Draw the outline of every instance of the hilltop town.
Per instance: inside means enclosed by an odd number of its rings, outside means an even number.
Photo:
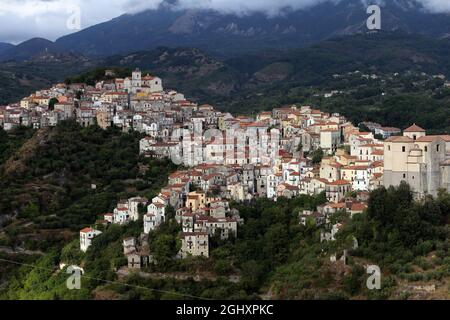
[[[174,90],[163,90],[163,80],[136,69],[128,78],[114,78],[114,71],[108,70],[104,74],[114,80],[99,81],[94,87],[83,83],[69,84],[58,84],[47,90],[38,91],[15,104],[0,107],[0,125],[7,131],[19,126],[29,126],[37,129],[55,126],[64,120],[75,119],[82,127],[97,125],[104,129],[112,126],[120,128],[125,132],[134,130],[146,135],[139,143],[140,154],[145,157],[176,159],[179,169],[170,175],[166,185],[153,200],[137,196],[119,201],[113,211],[105,214],[98,224],[107,226],[111,224],[123,225],[143,218],[142,235],[138,238],[123,238],[123,249],[130,269],[138,269],[154,261],[148,245],[148,234],[169,219],[175,219],[181,226],[181,249],[176,257],[181,259],[191,256],[209,257],[209,238],[218,235],[223,241],[238,236],[239,226],[245,223],[231,203],[250,202],[255,199],[266,198],[276,201],[281,197],[294,198],[300,195],[324,194],[328,202],[312,210],[298,211],[298,223],[305,225],[310,222],[317,226],[326,226],[320,239],[331,242],[343,224],[331,224],[331,217],[338,212],[346,212],[353,216],[365,211],[370,192],[382,186],[397,186],[404,180],[411,186],[416,198],[438,194],[440,189],[450,190],[450,135],[429,136],[423,128],[415,124],[403,130],[372,123],[362,123],[369,130],[365,133],[340,114],[329,114],[309,106],[286,106],[259,113],[256,117],[231,115],[217,110],[212,105],[199,105],[186,99],[184,95]],[[95,237],[103,232],[93,225],[80,230],[80,249],[86,253]],[[174,216],[168,214],[168,210],[174,210]]]

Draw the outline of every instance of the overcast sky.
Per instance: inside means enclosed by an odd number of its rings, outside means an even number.
[[[125,13],[132,13],[157,7],[163,0],[0,0],[0,42],[17,43],[35,37],[42,37],[53,40],[63,35],[75,32],[77,11],[79,7],[81,15],[81,29],[98,23],[106,21]],[[290,7],[297,9],[313,5],[327,0],[178,0],[179,6],[185,8],[210,8],[228,12],[248,13],[254,11],[266,12],[271,15],[276,14],[280,8]],[[450,12],[450,0],[419,0],[428,9],[435,12]],[[378,2],[383,0],[356,0],[354,1]],[[69,28],[67,25],[69,19]]]

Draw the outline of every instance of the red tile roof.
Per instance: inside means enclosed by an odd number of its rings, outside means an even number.
[[[330,185],[349,185],[352,183],[346,180],[337,180],[335,181],[327,183]]]
[[[425,130],[424,129],[420,127],[415,124],[413,124],[413,125],[404,130],[404,132],[425,132]]]
[[[450,135],[436,135],[434,136],[426,136],[418,138],[416,141],[421,142],[431,142],[438,138],[440,138],[447,142],[450,142]]]

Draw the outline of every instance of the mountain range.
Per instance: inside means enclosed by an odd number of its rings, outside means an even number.
[[[0,60],[26,60],[37,54],[48,53],[73,52],[93,57],[121,54],[143,50],[150,50],[161,46],[172,47],[193,47],[198,48],[216,56],[227,57],[249,52],[255,52],[265,49],[286,49],[304,47],[336,36],[366,33],[367,6],[360,0],[341,0],[321,3],[306,9],[299,10],[285,9],[275,16],[257,12],[242,14],[225,13],[204,9],[177,9],[176,2],[164,2],[157,10],[148,10],[133,14],[125,14],[109,21],[99,24],[60,38],[53,42],[43,39],[32,39],[16,46],[3,48],[0,43]],[[391,0],[382,5],[382,30],[387,31],[401,31],[438,38],[448,38],[450,34],[450,15],[427,12],[421,4],[414,0]]]
[[[43,51],[29,60],[20,62],[12,61],[0,63],[0,104],[11,103],[32,92],[74,75],[97,68],[112,67],[131,69],[137,67],[163,78],[167,87],[186,93],[188,97],[197,101],[214,103],[228,97],[244,96],[256,90],[267,92],[262,89],[269,86],[273,89],[279,86],[306,86],[317,85],[334,74],[354,71],[390,73],[412,71],[450,75],[450,42],[445,39],[440,40],[401,32],[380,32],[378,33],[336,37],[304,48],[285,50],[262,50],[258,52],[248,53],[224,59],[216,57],[197,48],[181,47],[177,48],[161,47],[151,50],[145,50],[96,59],[73,53],[55,53]],[[84,81],[92,77],[84,77],[75,82]]]
[[[0,42],[0,53],[1,53],[5,51],[14,47],[15,46],[9,43]]]
[[[343,74],[356,71],[367,73],[387,73],[424,72],[430,74],[444,74],[450,77],[450,62],[447,58],[450,54],[450,42],[397,32],[383,32],[379,33],[336,37],[305,48],[286,50],[269,50],[245,54],[226,59],[219,59],[196,48],[177,48],[161,47],[148,51],[140,51],[122,55],[115,55],[98,61],[99,67],[116,67],[130,69],[137,67],[146,72],[159,75],[164,80],[165,86],[186,93],[188,97],[201,102],[222,103],[221,107],[226,108],[234,99],[259,92],[269,93],[281,87],[286,88],[300,86],[307,87],[323,84],[335,74]],[[104,76],[104,71],[95,73],[99,78],[92,77],[90,73],[73,78],[72,82],[89,82],[93,84]]]

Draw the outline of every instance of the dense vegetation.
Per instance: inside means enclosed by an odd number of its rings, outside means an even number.
[[[437,199],[428,198],[423,202],[414,202],[408,185],[402,184],[399,188],[379,189],[371,193],[368,211],[352,218],[336,215],[337,220],[345,223],[345,228],[338,233],[337,241],[322,246],[312,243],[299,250],[298,256],[277,270],[273,278],[275,289],[279,296],[285,298],[320,298],[320,292],[328,298],[364,297],[374,299],[385,298],[402,299],[415,295],[408,288],[408,283],[419,281],[428,281],[442,287],[440,298],[448,298],[448,285],[447,281],[450,276],[450,260],[448,259],[450,246],[450,229],[449,225],[450,211],[450,195],[442,192]],[[364,265],[377,264],[382,270],[382,290],[368,290],[365,286],[367,275]],[[338,252],[346,248],[349,253],[346,268],[340,270],[322,258],[323,250],[329,253]],[[352,249],[353,236],[358,241],[358,249]]]
[[[0,105],[4,105],[10,103],[15,103],[37,90],[43,89],[47,89],[56,83],[63,81],[65,77],[85,71],[92,68],[98,64],[98,61],[88,59],[84,57],[70,54],[65,55],[52,55],[49,57],[38,57],[29,61],[21,62],[8,61],[0,63]]]
[[[346,232],[354,234],[361,245],[355,255],[365,257],[373,261],[377,261],[382,267],[386,267],[391,273],[407,273],[412,270],[411,263],[416,262],[417,257],[426,256],[435,251],[435,261],[438,265],[444,259],[448,269],[443,268],[438,271],[438,277],[448,276],[449,268],[450,230],[449,226],[450,218],[450,195],[442,191],[437,198],[428,197],[420,202],[413,202],[410,187],[403,183],[397,188],[381,188],[372,192],[367,213],[354,219]]]
[[[100,215],[111,211],[119,199],[139,195],[149,197],[154,196],[167,181],[167,175],[175,168],[169,161],[153,160],[140,158],[138,149],[140,136],[137,132],[126,134],[117,129],[103,130],[97,127],[82,128],[74,122],[65,122],[52,129],[46,129],[37,133],[14,155],[0,169],[0,209],[3,232],[0,236],[0,245],[45,251],[53,247],[60,248],[73,238],[81,228],[94,223]],[[14,142],[19,139],[22,128],[7,135],[6,143],[1,144],[2,148],[7,148],[5,152],[12,154]],[[29,146],[39,146],[35,150]]]
[[[0,168],[4,162],[12,156],[28,139],[30,139],[34,132],[31,128],[24,127],[20,127],[12,130],[8,133],[1,128],[0,129]]]
[[[378,79],[365,79],[362,72],[355,74],[345,74],[335,79],[331,76],[318,87],[291,86],[275,86],[266,89],[264,95],[257,93],[237,97],[227,105],[227,110],[234,110],[239,103],[245,104],[249,114],[263,110],[270,110],[281,105],[295,104],[300,105],[311,105],[327,112],[338,112],[357,125],[361,121],[374,121],[386,126],[394,126],[403,129],[414,123],[418,124],[427,129],[431,133],[450,133],[450,90],[444,86],[443,80],[420,74],[406,74],[395,76],[391,74],[378,74]],[[333,91],[340,91],[331,97],[325,98],[325,94]],[[218,101],[219,104],[226,103]]]
[[[213,237],[211,245],[211,259],[192,258],[184,260],[173,260],[179,248],[178,234],[180,227],[173,220],[165,223],[149,236],[151,251],[158,263],[145,270],[149,272],[184,272],[192,275],[206,272],[216,274],[216,278],[197,282],[190,279],[179,281],[172,279],[141,279],[133,275],[124,280],[126,285],[120,283],[112,270],[125,264],[121,243],[124,236],[138,236],[142,230],[142,221],[129,224],[125,227],[111,226],[101,235],[94,240],[94,244],[86,254],[80,253],[77,240],[64,247],[61,252],[55,251],[47,254],[36,262],[35,272],[29,273],[30,267],[25,265],[15,275],[4,295],[8,298],[86,298],[113,292],[115,296],[126,298],[156,299],[185,298],[233,298],[237,299],[256,298],[260,288],[268,279],[273,270],[287,261],[291,252],[296,250],[297,242],[310,233],[310,229],[304,230],[298,226],[297,215],[300,208],[312,208],[325,201],[324,196],[313,197],[304,196],[293,200],[282,199],[276,205],[268,200],[257,201],[253,206],[239,206],[246,223],[240,230],[239,237],[228,241],[222,241],[217,237]],[[59,261],[81,265],[87,270],[82,283],[83,290],[76,293],[62,290],[67,278],[61,270],[57,276],[50,277],[48,273],[38,274],[39,268],[47,268],[50,274]],[[238,274],[242,277],[240,283],[234,283],[227,280],[227,275]],[[44,284],[25,288],[25,283],[39,283]],[[97,279],[117,282],[110,285]]]
[[[1,254],[0,258],[31,264],[37,259],[36,275],[40,286],[33,289],[26,287],[22,291],[16,288],[14,298],[46,298],[59,296],[59,293],[38,293],[39,288],[48,288],[58,282],[58,279],[43,279],[48,273],[39,272],[40,268],[50,267],[50,274],[59,258],[62,248],[68,244],[62,251],[64,260],[70,262],[76,259],[70,256],[75,242],[78,246],[78,230],[95,222],[101,214],[111,211],[119,199],[140,195],[150,198],[157,194],[167,180],[168,174],[176,168],[169,161],[140,158],[138,150],[140,134],[136,132],[127,134],[112,128],[105,131],[95,126],[83,128],[74,122],[70,121],[62,123],[55,128],[37,133],[23,145],[24,140],[34,134],[32,130],[20,128],[9,133],[1,132],[1,147],[4,152],[1,156],[15,160],[14,167],[21,170],[8,170],[9,162],[0,167],[0,212],[2,216],[3,232],[0,236],[0,246],[6,246],[13,249],[19,247],[33,251],[34,255],[24,256],[17,253]],[[30,267],[25,266],[18,270],[16,265],[0,262],[3,283],[13,272],[18,279],[29,274]],[[123,262],[123,256],[109,240],[102,245],[112,249],[100,250],[106,261],[113,261],[109,253]],[[111,228],[105,235],[117,240],[120,248],[123,230]],[[39,145],[38,149],[29,149],[28,145]],[[95,261],[100,264],[102,260],[99,255]],[[39,259],[40,250],[46,254]],[[66,279],[62,270],[61,281]],[[134,229],[142,229],[142,223]],[[75,297],[63,294],[64,298]],[[61,288],[65,288],[65,284],[60,282]],[[13,281],[12,286],[19,285]],[[17,214],[15,219],[10,218]]]
[[[99,67],[92,70],[87,71],[79,75],[72,76],[65,79],[65,84],[78,83],[85,83],[89,85],[94,86],[98,81],[105,80],[111,80],[117,78],[123,78],[127,77],[131,75],[132,69],[128,68],[112,67],[114,68]],[[105,74],[105,70],[110,70],[114,72],[114,76],[110,76]]]
[[[296,104],[311,105],[330,112],[339,112],[355,123],[363,121],[375,121],[384,125],[405,128],[415,121],[426,128],[438,132],[449,132],[450,107],[449,90],[444,85],[445,80],[433,76],[442,75],[449,76],[449,66],[446,58],[450,50],[448,43],[415,36],[393,33],[381,33],[331,39],[308,48],[283,52],[267,52],[256,55],[241,56],[227,61],[227,64],[247,75],[237,88],[234,94],[226,98],[217,96],[205,98],[211,103],[232,112],[241,111],[244,104],[246,113],[251,114],[263,110],[270,110],[281,105]],[[338,92],[330,98],[324,98],[324,93]]]
[[[415,297],[407,285],[423,281],[443,286],[443,295],[437,297],[445,298],[450,275],[449,236],[450,195],[442,192],[436,200],[429,197],[424,202],[413,202],[409,186],[403,184],[397,188],[382,189],[372,192],[367,212],[350,218],[346,213],[336,213],[330,223],[342,222],[346,227],[339,233],[336,241],[320,242],[320,231],[329,229],[329,225],[319,228],[310,220],[305,226],[298,224],[298,215],[301,210],[314,208],[325,201],[324,196],[301,196],[295,199],[280,199],[276,202],[262,199],[248,205],[236,205],[245,221],[236,239],[222,241],[213,237],[209,259],[191,258],[184,260],[174,260],[173,256],[179,250],[177,235],[180,230],[176,223],[166,222],[156,231],[150,234],[152,252],[159,262],[143,270],[150,276],[142,278],[135,274],[119,278],[112,270],[126,264],[122,253],[121,240],[126,236],[138,236],[141,231],[141,221],[122,227],[112,226],[96,239],[91,249],[85,254],[79,252],[77,240],[65,246],[61,252],[53,251],[37,261],[37,266],[29,273],[30,267],[23,266],[3,293],[5,298],[56,298],[61,299],[80,298],[159,299],[185,298],[190,299],[214,298],[219,299],[254,299],[264,296],[283,299],[341,299],[356,298],[383,299],[387,298],[400,299]],[[82,282],[82,290],[75,292],[64,289],[66,276],[62,270],[57,275],[49,276],[59,261],[82,265],[86,272]],[[382,290],[368,290],[365,285],[368,276],[365,269],[366,264],[378,264],[382,271]],[[349,250],[346,265],[339,262],[330,262],[330,255],[335,254],[339,259],[344,249]],[[178,274],[192,275],[184,280],[177,280],[173,277]],[[49,268],[49,274],[37,273],[40,267]],[[354,237],[360,245],[353,249]],[[233,275],[238,277],[239,282],[231,281]],[[158,276],[158,272],[165,273],[165,277]],[[196,281],[194,275],[202,278]]]

